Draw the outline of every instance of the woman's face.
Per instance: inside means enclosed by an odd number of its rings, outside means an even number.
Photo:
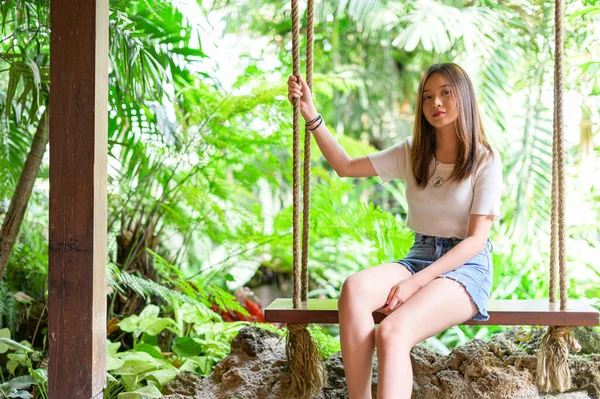
[[[422,111],[427,121],[435,128],[439,129],[455,122],[458,116],[458,111],[456,106],[456,102],[451,93],[448,81],[441,73],[436,72],[429,76],[425,83],[422,96]]]

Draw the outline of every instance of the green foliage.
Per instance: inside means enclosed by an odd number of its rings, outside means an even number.
[[[22,225],[10,259],[5,277],[5,280],[10,282],[12,290],[16,292],[22,291],[35,298],[42,298],[44,295],[48,266],[48,241],[46,235],[48,227],[47,221],[48,215],[38,215],[34,212],[29,212]],[[47,209],[47,193],[39,192],[33,192],[30,201],[29,208],[38,210]]]
[[[122,292],[127,288],[131,289],[137,294],[148,300],[152,295],[163,299],[168,303],[172,303],[176,301],[198,303],[194,298],[148,279],[121,271],[115,264],[109,264],[107,268],[107,280],[110,286]]]
[[[316,104],[334,135],[350,154],[349,137],[360,138],[363,149],[383,149],[410,134],[416,85],[424,69],[433,62],[454,61],[466,68],[474,83],[488,138],[501,153],[504,165],[503,217],[491,233],[495,251],[494,298],[546,298],[548,290],[549,228],[551,160],[552,76],[553,16],[551,4],[542,2],[502,5],[488,3],[456,4],[429,2],[371,2],[372,8],[360,6],[365,2],[320,2],[316,8],[315,67]],[[375,244],[372,239],[378,230],[363,226],[373,226],[374,213],[366,210],[355,236],[344,233],[346,212],[352,214],[357,199],[365,199],[396,215],[396,223],[401,224],[407,208],[402,185],[373,185],[370,180],[354,180],[354,188],[344,186],[326,169],[320,169],[321,154],[313,149],[313,174],[318,182],[313,185],[311,211],[310,276],[318,285],[310,294],[337,297],[342,281],[350,274],[370,265],[402,256],[410,243],[410,233],[403,234],[402,227],[388,230]],[[586,297],[589,302],[598,306],[598,270],[593,266],[599,231],[596,202],[589,193],[592,176],[582,177],[594,161],[583,162],[600,152],[592,137],[598,129],[597,97],[583,103],[579,146],[574,139],[566,144],[567,181],[569,196],[587,216],[568,226],[570,298]],[[589,49],[597,47],[598,8],[591,2],[581,9],[579,2],[567,2],[565,56],[574,66],[566,71],[566,90],[575,96],[593,96],[597,85],[596,63]],[[282,0],[262,2],[260,9],[249,3],[233,1],[217,3],[227,16],[229,33],[246,24],[250,35],[273,38],[274,54],[260,53],[261,59],[271,55],[282,64],[272,68],[285,79],[291,66],[289,10]],[[291,237],[276,234],[290,229],[291,210],[284,207],[277,217],[271,247],[272,260],[268,264],[280,271],[289,271],[291,262]],[[490,335],[499,328],[466,326],[452,329],[431,341],[438,348],[460,344],[473,337]],[[377,258],[367,251],[370,245],[378,249]],[[351,156],[364,155],[356,148]],[[335,232],[327,242],[329,228]],[[574,128],[570,137],[578,135]],[[289,161],[284,168],[291,170]],[[587,134],[583,126],[590,126]]]
[[[0,329],[0,354],[6,354],[8,361],[5,366],[5,369],[12,378],[7,382],[3,370],[4,365],[0,365],[0,377],[3,383],[0,384],[0,399],[5,398],[34,398],[27,390],[33,385],[37,386],[39,393],[39,398],[47,399],[47,370],[41,368],[35,369],[32,362],[39,362],[43,356],[43,352],[31,350],[31,345],[28,341],[17,342],[12,340],[9,329]]]
[[[118,399],[141,399],[158,398],[162,398],[163,396],[159,389],[152,385],[139,388],[131,392],[123,392],[118,395]]]
[[[174,329],[175,326],[174,321],[169,318],[165,318],[157,317],[160,311],[158,307],[154,305],[149,305],[138,315],[133,315],[123,319],[118,325],[122,331],[133,333],[134,341],[134,346],[141,334],[145,334],[155,336],[162,332],[165,329]]]
[[[412,245],[413,235],[404,225],[401,218],[383,210],[370,203],[362,202],[359,198],[346,200],[354,194],[355,186],[351,183],[332,178],[315,168],[315,180],[311,194],[311,213],[309,274],[319,287],[308,294],[313,297],[322,295],[333,298],[338,297],[343,281],[351,274],[371,265],[384,263],[401,258]],[[279,271],[290,271],[292,267],[292,234],[281,236],[271,236],[270,249],[274,263]],[[292,207],[286,207],[275,217],[274,224],[274,231],[291,231]],[[362,186],[362,190],[369,190],[373,185],[374,179]]]
[[[28,399],[34,397],[26,390],[37,383],[35,379],[32,375],[26,375],[22,376],[16,377],[0,385],[0,399],[11,398],[21,398]]]
[[[120,377],[120,380],[127,391],[131,392],[147,386],[160,387],[176,377],[177,373],[177,369],[167,360],[162,358],[160,353],[157,349],[158,358],[142,350],[135,349],[124,352],[117,352],[119,345],[118,343],[107,342],[107,371]]]
[[[316,344],[318,345],[322,352],[322,356],[324,360],[341,351],[341,347],[340,343],[338,339],[332,336],[325,331],[318,325],[311,325],[309,331]]]
[[[123,392],[125,388],[120,380],[119,380],[107,372],[106,387],[103,391],[103,399],[117,399],[118,395]],[[108,362],[108,355],[107,360]]]
[[[119,352],[120,343],[108,341],[107,348],[107,370],[118,378],[126,392],[119,393],[117,398],[129,398],[128,394],[152,394],[176,377],[179,372],[184,371],[193,372],[206,376],[210,374],[214,365],[229,353],[230,341],[244,325],[244,323],[215,323],[199,304],[194,305],[187,303],[181,304],[174,302],[174,318],[160,316],[160,309],[154,305],[149,305],[138,315],[133,315],[120,321],[119,326],[123,332],[131,333],[134,339],[133,349]],[[158,338],[166,329],[176,335],[165,350],[158,345]],[[120,392],[118,385],[113,383],[115,392]]]
[[[32,352],[32,350],[26,346],[15,341],[10,339],[10,330],[7,328],[3,328],[5,329],[0,330],[0,353],[6,353],[9,349],[20,350],[24,352]],[[15,374],[12,371],[11,374]]]
[[[209,285],[202,276],[198,276],[194,279],[189,279],[176,267],[168,262],[162,257],[153,251],[149,251],[155,260],[155,267],[163,279],[174,287],[180,290],[187,296],[205,305],[206,311],[211,312],[210,307],[212,302],[209,301],[209,297],[222,309],[228,309],[242,313],[244,315],[249,316],[249,313],[239,303],[234,296],[217,286]]]
[[[7,327],[11,331],[13,335],[16,333],[17,323],[19,312],[19,305],[14,296],[14,292],[9,289],[8,283],[4,281],[0,281],[0,329]]]
[[[45,107],[49,86],[49,2],[45,1],[30,2],[26,1],[13,1],[0,3],[0,37],[4,38],[0,44],[0,202],[13,190],[30,146],[30,143],[38,123],[41,109]]]

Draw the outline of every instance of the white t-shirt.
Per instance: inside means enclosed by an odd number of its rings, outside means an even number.
[[[481,163],[475,174],[460,182],[454,180],[448,181],[455,164],[438,164],[434,158],[430,166],[430,177],[426,188],[422,189],[418,186],[412,169],[411,152],[412,137],[408,137],[400,143],[380,152],[367,155],[383,183],[395,179],[400,179],[406,182],[406,195],[408,203],[407,218],[407,226],[415,232],[425,235],[444,237],[467,238],[470,214],[495,215],[494,220],[498,220],[500,216],[502,177],[502,162],[499,154],[495,149],[493,158],[487,156]],[[487,154],[485,150],[479,153]]]

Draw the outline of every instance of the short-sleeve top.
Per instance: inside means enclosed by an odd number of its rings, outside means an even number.
[[[500,213],[502,178],[502,162],[498,152],[493,149],[494,157],[489,156],[483,147],[480,153],[485,157],[480,163],[475,173],[463,181],[448,180],[455,165],[439,163],[434,159],[431,163],[428,184],[424,189],[418,187],[412,168],[411,149],[412,137],[408,137],[400,143],[380,152],[367,155],[383,183],[396,179],[405,181],[408,206],[406,223],[409,228],[418,233],[430,236],[467,238],[470,214],[495,215],[494,220],[499,219]]]

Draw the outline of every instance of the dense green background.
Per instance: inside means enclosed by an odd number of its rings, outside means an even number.
[[[109,336],[109,367],[114,377],[106,396],[143,388],[148,396],[184,368],[207,376],[216,362],[228,353],[228,342],[241,325],[223,322],[209,307],[214,303],[235,306],[230,292],[243,285],[259,270],[251,285],[274,274],[288,280],[291,266],[291,108],[286,98],[286,81],[291,72],[290,6],[287,1],[172,2],[160,0],[110,1],[109,240],[109,320],[121,321],[119,333]],[[415,93],[421,73],[433,62],[454,61],[465,67],[474,82],[488,137],[504,162],[503,217],[493,228],[495,274],[493,298],[546,298],[548,289],[549,227],[552,132],[553,34],[553,3],[547,1],[471,2],[447,1],[317,0],[315,55],[315,102],[332,132],[353,157],[384,149],[412,133]],[[600,189],[599,132],[600,5],[597,1],[565,1],[565,100],[569,295],[600,307]],[[313,143],[310,263],[311,296],[337,297],[343,280],[355,271],[404,256],[413,240],[404,223],[406,203],[401,182],[382,185],[376,179],[342,179],[336,176]],[[0,221],[5,215],[47,101],[49,72],[49,1],[11,0],[0,3]],[[14,346],[1,352],[14,356],[0,370],[2,383],[17,375],[30,375],[43,382],[44,372],[34,373],[45,354],[44,328],[35,336],[23,327],[29,311],[47,298],[48,161],[45,155],[21,230],[0,288],[0,329],[0,334],[34,343],[34,354]],[[475,337],[486,337],[500,328],[458,326],[427,341],[442,353]],[[313,331],[327,354],[337,349],[334,327]],[[14,299],[17,291],[29,295],[30,299]],[[125,376],[125,367],[140,372]]]

